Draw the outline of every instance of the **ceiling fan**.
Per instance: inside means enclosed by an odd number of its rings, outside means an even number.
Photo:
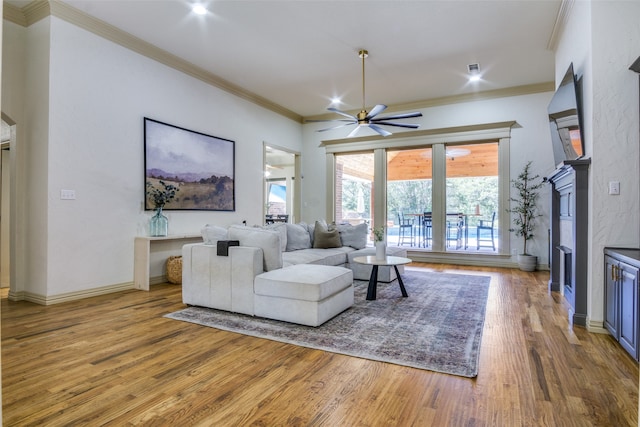
[[[377,104],[368,113],[365,108],[365,59],[368,55],[368,51],[363,49],[359,51],[359,56],[362,60],[362,110],[355,116],[332,107],[327,109],[349,119],[319,120],[306,120],[309,122],[321,122],[336,121],[345,123],[335,126],[318,130],[318,132],[322,132],[356,124],[356,128],[352,130],[347,137],[353,137],[363,127],[369,127],[384,137],[393,134],[380,127],[380,125],[401,127],[415,129],[419,127],[419,124],[396,123],[391,122],[391,120],[403,119],[417,117],[421,117],[423,113],[415,112],[382,117],[375,117],[388,107],[382,104]]]

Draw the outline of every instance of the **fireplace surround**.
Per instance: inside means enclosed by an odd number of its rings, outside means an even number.
[[[587,314],[588,221],[588,172],[591,159],[565,160],[558,167],[547,179],[552,186],[551,197],[550,232],[550,271],[549,290],[561,292],[571,307],[569,320],[575,325],[586,326]]]

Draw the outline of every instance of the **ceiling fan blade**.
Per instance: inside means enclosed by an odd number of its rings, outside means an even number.
[[[356,128],[351,131],[347,137],[348,138],[350,138],[356,135],[360,129],[361,126],[359,124]]]
[[[387,136],[391,135],[392,133],[385,130],[381,128],[375,124],[369,124],[369,127],[381,135],[386,137]]]
[[[374,117],[378,114],[385,110],[387,107],[388,106],[381,104],[377,104],[379,105],[375,105],[372,109],[366,116],[366,120],[372,119]]]
[[[418,112],[411,112],[413,113],[408,113],[389,116],[381,117],[375,120],[387,120],[402,119],[407,118],[422,117],[422,113]]]
[[[357,121],[357,117],[344,112],[337,109],[333,107],[331,107],[326,110],[331,111],[341,115]]]
[[[331,130],[347,126],[358,123],[350,120],[349,123],[347,123],[331,127],[323,129],[318,130],[318,132],[322,132]]]
[[[305,119],[305,123],[311,123],[330,122],[347,122],[352,123],[356,120],[352,119],[326,119],[322,120],[318,119],[319,120],[313,119]]]
[[[396,123],[377,120],[376,121],[372,121],[372,124],[382,125],[393,126],[399,127],[416,129],[420,127],[418,126],[420,125],[416,124]]]

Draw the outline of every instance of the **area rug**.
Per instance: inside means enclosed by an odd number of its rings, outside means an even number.
[[[331,352],[465,377],[476,377],[478,370],[478,360],[490,279],[490,277],[406,270],[402,277],[409,297],[403,299],[397,282],[378,284],[376,301],[365,300],[368,282],[355,280],[355,305],[317,328],[198,307],[191,307],[166,315],[166,317],[224,330]]]

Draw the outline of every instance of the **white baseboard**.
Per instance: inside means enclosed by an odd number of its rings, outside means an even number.
[[[133,282],[126,282],[124,283],[111,285],[68,293],[50,296],[45,296],[38,294],[23,291],[19,292],[9,292],[8,298],[12,301],[27,301],[42,305],[50,305],[87,298],[107,294],[119,292],[132,289],[135,289]]]

